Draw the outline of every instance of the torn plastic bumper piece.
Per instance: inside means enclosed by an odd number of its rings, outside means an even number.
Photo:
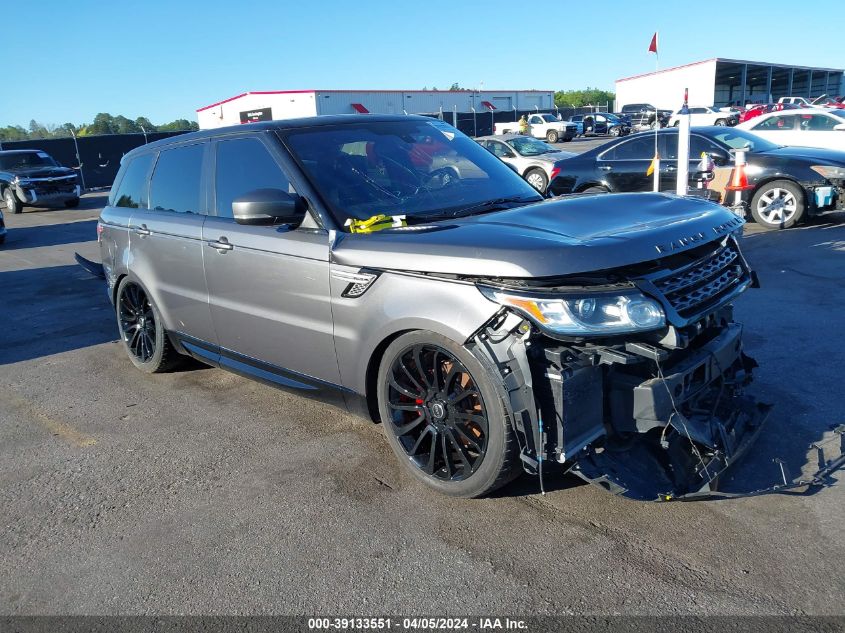
[[[609,441],[601,446],[589,447],[579,456],[571,471],[586,481],[596,484],[615,494],[646,501],[665,501],[714,495],[719,476],[740,459],[761,433],[771,409],[770,405],[757,403],[749,397],[737,396],[726,406],[734,409],[729,418],[715,417],[709,420],[683,418],[672,422],[673,429],[677,424],[683,431],[662,442],[652,434],[637,434],[624,439]]]
[[[696,493],[691,493],[675,499],[677,500],[688,501],[709,498],[737,498],[757,496],[778,493],[786,493],[803,488],[807,491],[832,485],[831,475],[838,470],[845,468],[845,425],[840,425],[833,429],[834,436],[826,441],[814,443],[809,448],[817,452],[818,464],[818,470],[808,479],[802,479],[792,480],[782,459],[776,458],[772,461],[778,465],[782,483],[749,492],[734,493],[718,491],[704,491]],[[838,440],[839,444],[837,456],[829,459],[825,456],[824,445]]]
[[[102,264],[94,262],[83,257],[78,253],[74,254],[76,262],[92,275],[99,278],[105,279],[105,273]]]

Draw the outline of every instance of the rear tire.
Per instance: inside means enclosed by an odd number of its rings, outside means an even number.
[[[559,135],[557,131],[553,130],[549,130],[547,133],[546,138],[549,143],[554,143],[558,142],[559,138]]]
[[[10,186],[4,192],[3,198],[7,211],[13,214],[18,214],[22,213],[23,204],[18,200]]]
[[[548,178],[545,172],[539,168],[532,168],[525,173],[524,178],[531,186],[541,193],[545,193],[548,186]]]
[[[173,348],[165,331],[160,313],[141,285],[125,277],[120,283],[116,294],[115,311],[123,345],[132,363],[139,369],[147,373],[159,373],[169,371],[177,365],[180,359],[178,354]]]
[[[378,374],[377,392],[379,412],[387,438],[403,469],[430,488],[451,496],[470,498],[485,495],[507,483],[518,474],[518,447],[496,382],[502,379],[491,375],[471,353],[460,345],[436,333],[425,331],[413,331],[398,337],[385,351]]]
[[[751,213],[756,222],[762,227],[770,230],[790,228],[801,222],[805,213],[804,191],[796,184],[787,180],[776,180],[765,184],[756,191],[751,202]]]
[[[69,200],[65,200],[64,204],[66,208],[75,208],[79,206],[80,202],[80,198],[77,197]]]

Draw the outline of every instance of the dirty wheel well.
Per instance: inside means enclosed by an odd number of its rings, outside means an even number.
[[[402,330],[392,334],[380,342],[371,356],[367,367],[365,383],[367,408],[373,422],[377,423],[381,422],[378,410],[377,381],[380,366],[384,353],[387,348],[396,338],[413,330]]]

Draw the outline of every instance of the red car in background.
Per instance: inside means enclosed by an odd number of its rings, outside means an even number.
[[[740,115],[739,121],[741,123],[757,116],[770,112],[791,109],[799,109],[801,106],[794,104],[776,103],[774,104],[759,104],[750,106],[743,112]]]

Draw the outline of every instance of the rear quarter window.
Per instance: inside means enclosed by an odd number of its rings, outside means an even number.
[[[148,201],[148,190],[147,181],[154,155],[150,153],[135,157],[122,167],[121,173],[116,180],[118,188],[112,192],[110,202],[111,206],[134,208],[146,208]]]
[[[205,213],[203,192],[201,187],[204,144],[193,144],[160,151],[152,178],[150,189],[150,208],[161,211],[173,211],[183,213]]]

